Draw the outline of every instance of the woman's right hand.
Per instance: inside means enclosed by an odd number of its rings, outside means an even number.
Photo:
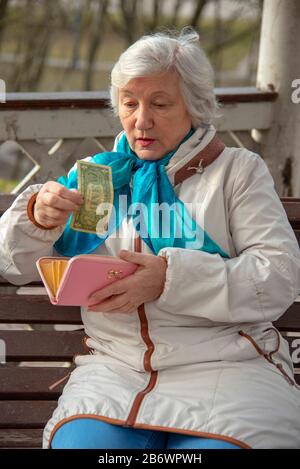
[[[71,213],[78,210],[83,202],[83,196],[75,189],[68,189],[61,184],[54,181],[47,181],[42,187],[37,196],[34,208],[34,217],[38,224],[48,228],[60,226],[66,223]]]

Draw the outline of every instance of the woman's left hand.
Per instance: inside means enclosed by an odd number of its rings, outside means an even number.
[[[97,312],[126,313],[134,312],[141,304],[157,299],[163,291],[166,277],[167,262],[166,259],[160,256],[131,252],[132,251],[121,250],[119,256],[121,259],[138,264],[137,270],[131,275],[123,279],[116,281],[110,285],[100,290],[93,293],[89,298],[89,303],[88,310]]]

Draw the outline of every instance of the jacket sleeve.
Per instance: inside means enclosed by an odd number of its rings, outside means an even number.
[[[287,218],[285,211],[274,187],[274,182],[266,164],[259,155],[251,154],[250,158],[239,167],[233,185],[232,195],[229,201],[228,212],[229,228],[237,255],[230,259],[226,259],[217,254],[185,249],[165,248],[158,253],[167,258],[168,264],[165,287],[163,293],[156,301],[158,307],[172,313],[206,318],[214,322],[231,323],[273,321],[279,318],[294,301],[300,291],[300,258],[298,242]]]
[[[53,245],[63,232],[64,226],[58,227],[51,230],[44,230],[37,227],[31,222],[27,215],[27,208],[28,202],[34,193],[38,192],[43,184],[36,184],[29,187],[19,195],[12,205],[3,215],[0,219],[0,274],[10,282],[17,285],[25,284],[40,279],[35,263],[38,258],[43,256],[56,255],[53,251]]]

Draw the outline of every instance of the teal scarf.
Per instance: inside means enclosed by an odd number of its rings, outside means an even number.
[[[212,253],[219,253],[222,257],[230,258],[190,216],[182,201],[177,197],[166,173],[165,167],[180,145],[184,142],[194,133],[193,128],[176,149],[166,155],[161,159],[154,161],[139,159],[129,146],[125,133],[121,137],[117,145],[116,152],[107,152],[94,155],[89,162],[111,166],[112,170],[114,193],[114,216],[110,219],[107,233],[103,236],[75,231],[70,226],[71,216],[69,219],[63,233],[54,246],[58,253],[70,257],[80,254],[93,252],[120,226],[125,217],[132,217],[133,224],[137,232],[155,255],[163,248],[170,247],[196,249]],[[67,176],[60,177],[57,181],[69,189],[78,188],[77,181],[77,169],[73,168]],[[129,186],[132,178],[132,190]]]

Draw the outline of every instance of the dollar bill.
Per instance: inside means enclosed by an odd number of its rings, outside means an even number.
[[[113,204],[114,194],[112,179],[112,171],[110,166],[103,165],[82,161],[77,161],[78,177],[78,191],[82,194],[84,201],[79,210],[73,214],[70,226],[75,230],[87,233],[103,235],[107,232],[109,220]]]

